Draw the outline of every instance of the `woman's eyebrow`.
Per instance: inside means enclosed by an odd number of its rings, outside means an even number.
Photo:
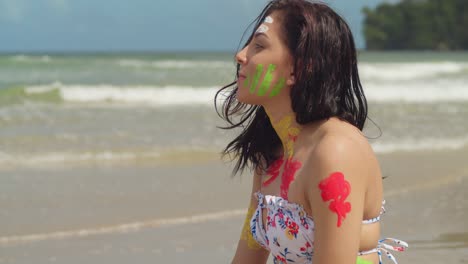
[[[268,39],[269,39],[268,35],[263,32],[256,32],[254,35],[254,37],[258,37],[263,36],[267,38]]]

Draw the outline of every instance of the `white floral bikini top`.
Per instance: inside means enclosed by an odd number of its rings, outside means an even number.
[[[269,195],[264,195],[257,191],[255,195],[258,201],[258,205],[250,221],[250,228],[253,238],[263,247],[271,252],[275,264],[290,263],[295,263],[312,264],[312,258],[314,250],[314,220],[308,216],[301,205],[287,201],[281,197]],[[391,238],[386,238],[378,241],[377,247],[371,250],[358,252],[358,256],[378,252],[380,263],[382,263],[382,252],[396,264],[397,264],[395,257],[388,251],[404,251],[408,246],[407,242]],[[381,216],[385,211],[384,207],[385,201],[383,201],[381,212],[378,216],[372,219],[364,220],[362,224],[371,224],[379,221]],[[267,223],[263,225],[262,208],[267,208]],[[393,245],[384,243],[390,241]]]

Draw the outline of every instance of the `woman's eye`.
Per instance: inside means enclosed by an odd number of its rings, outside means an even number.
[[[261,45],[257,43],[255,43],[255,48],[258,49],[262,49],[265,48]]]

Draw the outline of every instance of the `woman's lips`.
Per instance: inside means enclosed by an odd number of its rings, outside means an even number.
[[[240,83],[246,79],[246,76],[242,74],[239,74],[238,81],[238,83]]]
[[[243,85],[245,78],[246,77],[239,77],[237,80],[237,85],[239,88],[242,84]]]

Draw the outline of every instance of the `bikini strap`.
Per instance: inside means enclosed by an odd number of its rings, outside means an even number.
[[[390,251],[400,252],[405,251],[407,247],[408,249],[408,244],[404,241],[393,238],[385,238],[380,240],[379,239],[377,247],[371,250],[358,252],[359,257],[360,256],[377,252],[379,257],[379,264],[382,264],[382,255],[385,254],[385,256],[393,262],[393,263],[398,264],[397,260],[396,259]]]
[[[262,207],[262,209],[266,207],[265,206],[264,195],[258,191],[254,193],[255,197],[256,197],[258,202],[258,207],[259,205],[261,209]]]
[[[380,215],[384,214],[385,212],[386,214],[385,203],[386,205],[386,200],[383,200],[382,202]]]
[[[386,211],[384,206],[386,202],[385,203],[385,199],[384,201],[383,199],[380,212],[378,216],[374,218],[368,219],[362,221],[363,224],[371,224],[377,222],[381,220],[381,217]]]

